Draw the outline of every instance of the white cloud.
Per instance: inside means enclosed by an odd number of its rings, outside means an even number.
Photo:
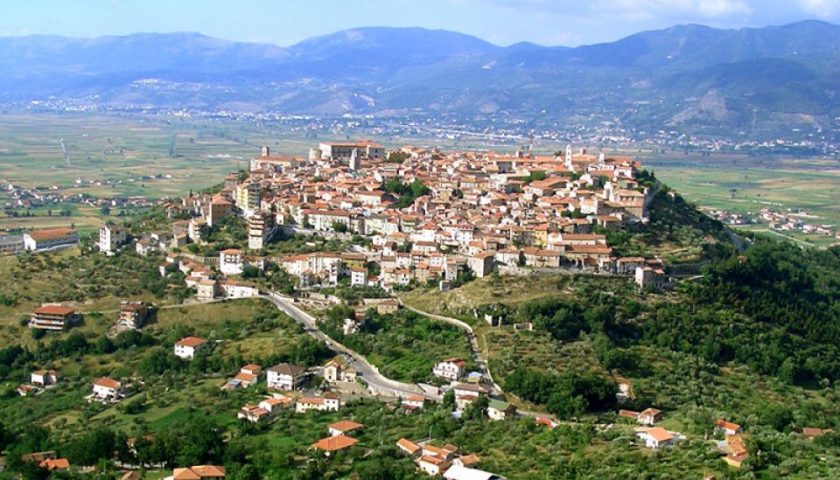
[[[840,0],[800,0],[799,2],[803,10],[808,13],[824,18],[833,18],[840,10]]]

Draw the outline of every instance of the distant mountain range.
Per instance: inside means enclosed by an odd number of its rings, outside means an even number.
[[[548,47],[525,43],[502,47],[460,33],[416,28],[360,28],[305,40],[291,47],[224,41],[193,33],[147,34],[80,39],[52,36],[0,37],[0,102],[16,102],[53,97],[94,102],[110,106],[143,105],[319,114],[365,113],[386,114],[414,112],[502,113],[520,116],[559,118],[584,112],[613,113],[623,121],[645,128],[683,127],[731,132],[732,127],[748,131],[796,122],[829,125],[840,113],[840,26],[813,20],[784,26],[735,30],[688,25],[637,34],[615,42],[574,48]]]

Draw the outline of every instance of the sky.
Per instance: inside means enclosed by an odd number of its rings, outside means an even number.
[[[457,31],[479,37],[499,45],[528,41],[539,44],[572,46],[611,41],[645,30],[666,28],[678,24],[695,23],[724,28],[735,28],[785,24],[806,19],[818,19],[840,24],[840,0],[101,0],[0,0],[0,36],[51,34],[84,37],[151,32],[189,31],[232,40],[272,43],[286,47],[306,38],[364,26],[422,27]]]

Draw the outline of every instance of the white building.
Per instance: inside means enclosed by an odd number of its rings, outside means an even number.
[[[55,228],[23,233],[24,248],[28,251],[36,251],[62,247],[71,246],[78,243],[78,233],[74,230],[66,228]]]
[[[36,385],[47,386],[56,384],[58,380],[57,372],[54,370],[36,370],[31,373],[30,379],[30,383]]]
[[[296,402],[295,409],[296,413],[303,413],[311,410],[322,411],[339,411],[341,404],[339,396],[331,392],[327,392],[321,397],[305,397],[301,398]]]
[[[465,362],[457,358],[450,358],[436,364],[433,370],[433,374],[438,377],[452,381],[457,380],[463,376],[465,368]]]
[[[675,438],[673,434],[667,430],[661,427],[653,427],[649,428],[638,428],[636,431],[636,435],[640,440],[644,441],[646,447],[654,449],[658,449],[667,446],[672,446],[675,442]]]
[[[292,391],[300,388],[306,378],[306,369],[301,366],[285,363],[281,363],[273,367],[267,369],[267,383],[268,387],[285,391]]]
[[[100,251],[109,255],[113,255],[120,247],[126,243],[127,237],[125,229],[119,226],[113,225],[105,225],[99,228],[99,238],[98,247]]]
[[[121,382],[115,380],[107,377],[103,377],[96,380],[93,384],[93,394],[96,399],[107,400],[111,400],[119,398],[123,392],[123,388]]]
[[[191,337],[186,337],[176,342],[174,346],[174,354],[182,359],[189,360],[193,359],[196,353],[207,344],[206,340],[202,338],[189,336]]]
[[[220,253],[219,269],[222,274],[229,275],[237,275],[242,273],[244,269],[244,260],[241,251],[237,249],[228,249],[221,252]]]

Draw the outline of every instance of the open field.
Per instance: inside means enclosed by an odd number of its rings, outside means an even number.
[[[829,224],[840,230],[840,163],[825,159],[798,159],[725,155],[704,157],[674,153],[642,159],[655,172],[658,178],[684,195],[687,199],[704,208],[723,209],[738,213],[756,212],[764,208],[771,208],[778,211],[789,209],[802,209],[819,218],[807,220],[811,223]],[[828,245],[834,243],[834,239],[822,236],[785,232],[794,239],[818,245]],[[747,229],[759,231],[766,230],[766,225],[749,225]]]

